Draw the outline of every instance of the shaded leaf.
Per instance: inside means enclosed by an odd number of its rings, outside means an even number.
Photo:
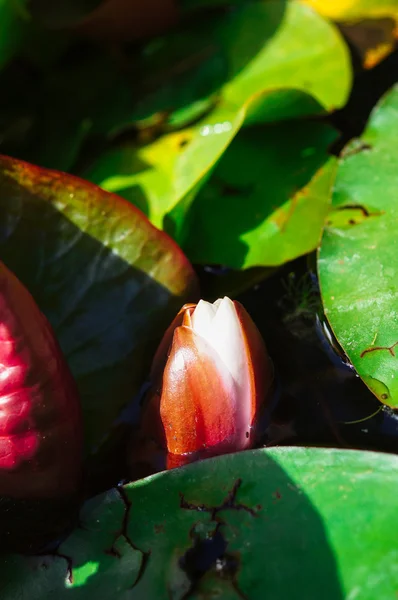
[[[23,37],[26,26],[26,22],[28,17],[25,6],[26,0],[0,0],[0,69],[9,60],[17,49]]]
[[[156,226],[165,228],[179,244],[184,243],[187,235],[187,220],[191,205],[196,195],[208,178],[215,165],[225,151],[246,118],[251,118],[253,105],[257,108],[261,107],[262,114],[271,122],[283,118],[294,118],[297,114],[297,107],[313,106],[313,101],[304,94],[296,90],[280,90],[271,91],[249,102],[238,111],[221,102],[209,114],[194,125],[162,136],[151,143],[140,146],[128,145],[113,149],[102,155],[91,169],[84,171],[84,176],[109,191],[118,193],[142,209]],[[333,130],[327,127],[314,125],[314,138],[323,131],[325,136],[324,148],[333,141],[334,135]],[[326,155],[324,153],[312,158],[321,165]],[[284,131],[290,130],[291,126],[286,124]],[[143,198],[147,199],[148,204],[143,206]],[[298,146],[304,143],[297,137]],[[250,213],[247,218],[254,219],[254,215]],[[227,264],[236,265],[236,260]],[[199,261],[206,261],[203,255]]]
[[[274,598],[323,598],[335,600],[357,596],[364,600],[393,597],[398,583],[396,560],[395,492],[397,484],[397,457],[389,455],[365,452],[293,447],[252,451],[199,462],[184,468],[162,473],[126,486],[122,496],[113,491],[91,501],[82,515],[83,530],[77,530],[59,547],[58,556],[30,558],[5,557],[0,567],[3,600],[51,600],[57,593],[57,598],[91,598],[94,591],[100,600],[111,597],[138,599],[201,598],[220,595],[224,598],[263,597],[265,593]]]
[[[222,43],[228,47],[229,64],[234,74],[223,90],[223,94],[226,99],[239,105],[255,94],[272,88],[291,87],[313,96],[318,103],[329,111],[345,104],[351,83],[351,69],[348,51],[337,29],[310,10],[294,2],[281,2],[267,1],[250,3],[232,13],[230,19],[221,26],[218,34]],[[264,43],[248,61],[247,54],[253,39],[253,33],[259,29]],[[275,21],[281,6],[285,6],[279,25]],[[338,79],[339,85],[334,82]]]
[[[320,106],[329,111],[345,104],[351,83],[351,68],[347,49],[337,29],[313,11],[295,2],[266,0],[246,3],[229,10],[206,13],[191,24],[183,24],[183,30],[148,45],[137,68],[141,75],[137,82],[141,98],[137,108],[137,117],[143,118],[160,111],[166,111],[169,115],[190,103],[204,99],[218,92],[226,102],[239,108],[254,95],[276,88],[294,88],[313,96]],[[334,85],[337,77],[340,85]]]
[[[245,114],[245,108],[236,111],[221,103],[206,117],[191,127],[163,136],[148,144],[140,146],[127,146],[113,149],[103,155],[90,170],[84,172],[84,176],[109,191],[117,192],[134,204],[142,206],[142,197],[147,199],[146,213],[151,222],[162,228],[164,216],[198,184],[203,180],[233,138],[243,121]]]
[[[109,54],[97,50],[83,55],[78,64],[65,65],[49,71],[43,79],[37,91],[39,102],[36,111],[34,128],[29,146],[23,153],[23,158],[41,166],[63,170],[70,170],[77,159],[83,143],[90,137],[102,138],[121,127],[130,120],[132,110],[131,105],[131,91],[129,83],[118,64]],[[80,90],[77,96],[71,103],[69,90]],[[26,97],[24,110],[28,111],[32,104],[32,100]]]
[[[398,299],[396,233],[398,226],[398,213],[396,194],[398,184],[397,155],[395,132],[398,125],[398,87],[396,86],[382,100],[372,113],[368,126],[360,139],[354,140],[344,149],[339,165],[332,203],[334,209],[324,233],[319,254],[318,265],[322,297],[326,315],[339,342],[360,376],[381,401],[394,407],[398,406],[397,350],[398,338]]]
[[[286,3],[272,1],[248,4],[219,18],[207,34],[191,43],[193,56],[198,63],[193,75],[191,58],[175,69],[180,79],[171,73],[165,75],[165,54],[172,51],[174,65],[184,45],[174,39],[171,50],[163,40],[149,55],[149,70],[153,77],[153,64],[157,65],[162,80],[150,84],[151,92],[142,94],[140,119],[164,110],[166,122],[184,106],[185,116],[192,115],[187,107],[198,111],[195,122],[170,132],[142,145],[130,142],[117,146],[102,154],[82,175],[110,191],[117,192],[138,206],[142,206],[142,193],[149,199],[148,216],[156,226],[166,228],[179,243],[182,238],[181,226],[191,202],[207,176],[246,118],[250,124],[260,121],[265,122],[317,113],[340,106],[345,102],[350,87],[351,75],[347,49],[337,31],[313,11],[294,2]],[[174,208],[177,212],[164,223],[164,219]],[[201,56],[199,42],[203,38],[204,47]],[[212,61],[212,68],[206,69],[206,60]],[[200,73],[200,85],[196,85],[195,77]],[[334,85],[337,77],[340,85]]]
[[[29,7],[31,13],[34,18],[48,27],[53,28],[62,28],[70,26],[80,21],[100,4],[103,0],[57,0],[56,4],[50,0],[30,0]]]
[[[107,193],[78,178],[34,166],[2,156],[0,163],[0,257],[28,288],[52,325],[78,385],[83,405],[87,446],[98,443],[122,407],[134,396],[146,375],[147,366],[164,330],[184,302],[195,294],[195,276],[187,260],[175,244],[164,234],[156,230],[137,209],[118,197]]]
[[[300,121],[293,126],[288,122],[260,128],[250,128],[240,132],[225,153],[207,183],[201,190],[193,202],[187,219],[184,224],[181,242],[193,262],[222,264],[234,268],[258,266],[277,266],[317,248],[328,209],[335,171],[335,159],[328,156],[327,148],[336,138],[335,130],[322,123]]]

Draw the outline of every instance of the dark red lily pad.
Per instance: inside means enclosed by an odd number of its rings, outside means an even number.
[[[152,355],[163,332],[183,303],[196,297],[196,277],[189,262],[179,248],[167,235],[153,227],[140,211],[124,200],[76,177],[34,166],[5,156],[0,158],[0,258],[28,288],[51,324],[77,383],[82,402],[87,448],[98,445],[119,412],[134,396],[145,379]]]
[[[61,532],[77,507],[82,478],[82,454],[83,444],[81,411],[76,386],[48,322],[37,306],[29,292],[5,266],[0,262],[0,503],[3,517],[0,523],[0,548],[28,550]]]

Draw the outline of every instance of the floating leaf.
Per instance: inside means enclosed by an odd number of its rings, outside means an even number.
[[[382,100],[372,113],[369,123],[362,137],[351,142],[344,150],[339,164],[332,204],[334,209],[324,233],[320,250],[318,264],[322,296],[326,315],[338,340],[360,376],[381,401],[394,407],[398,406],[397,354],[398,350],[398,294],[396,236],[398,225],[398,209],[396,199],[398,184],[398,171],[396,167],[398,156],[395,133],[398,126],[398,86],[395,86]]]
[[[139,206],[156,226],[162,227],[165,215],[194,188],[208,173],[233,138],[243,121],[245,114],[245,108],[236,111],[220,103],[209,116],[192,126],[169,134],[141,147],[129,146],[113,149],[103,155],[90,170],[85,172],[84,176],[109,191],[117,192],[134,204]]]
[[[222,42],[228,49],[229,63],[234,75],[226,85],[223,91],[225,99],[240,105],[254,94],[273,88],[291,87],[313,96],[318,103],[329,111],[345,104],[350,87],[351,79],[351,68],[347,49],[338,31],[328,22],[319,18],[316,13],[295,2],[282,2],[266,1],[250,3],[232,12],[232,16],[221,26],[218,34]],[[262,45],[253,56],[247,57],[249,45],[248,40],[252,41],[256,30],[261,32]],[[281,15],[281,6],[285,10]]]
[[[343,105],[349,93],[351,81],[351,67],[347,48],[337,29],[310,9],[295,2],[283,2],[272,0],[249,2],[230,10],[206,13],[191,24],[184,24],[182,30],[162,39],[151,42],[145,50],[137,68],[139,75],[137,85],[141,98],[137,108],[137,117],[148,117],[156,112],[165,111],[169,115],[195,101],[202,101],[216,92],[229,104],[239,108],[254,95],[276,88],[293,88],[311,95],[325,110],[332,110]]]
[[[138,147],[128,146],[113,149],[103,155],[90,170],[84,172],[84,176],[111,192],[117,192],[144,211],[156,226],[165,228],[181,245],[186,237],[186,219],[195,196],[208,178],[212,170],[238,131],[246,117],[252,115],[251,110],[254,104],[256,108],[261,105],[262,116],[271,122],[283,118],[294,118],[297,114],[297,107],[313,107],[315,101],[298,90],[271,90],[261,98],[257,97],[237,111],[229,106],[221,103],[207,116],[194,125],[161,137],[149,144]],[[324,135],[323,150],[318,157],[314,156],[312,160],[320,166],[326,159],[326,146],[333,141],[335,135],[330,127],[316,124],[306,127],[314,130],[314,138],[319,137],[319,141],[313,143],[322,146],[320,138]],[[297,135],[297,147],[305,153],[305,148],[310,155],[314,150],[309,147],[308,141],[302,142]],[[283,129],[292,133],[290,124]],[[319,231],[314,234],[318,242]],[[254,215],[249,214],[248,218],[255,219]],[[307,137],[306,129],[303,140]],[[261,176],[265,176],[262,169]]]
[[[182,126],[145,144],[125,143],[102,154],[82,175],[110,191],[116,192],[141,207],[143,194],[149,201],[147,212],[149,218],[156,226],[166,228],[180,243],[182,234],[180,225],[194,196],[244,121],[248,123],[267,122],[317,113],[341,106],[345,101],[350,88],[351,74],[347,49],[337,31],[310,9],[294,2],[286,3],[270,1],[247,4],[219,18],[204,43],[204,59],[199,55],[197,69],[206,85],[196,85],[193,74],[191,80],[174,81],[172,71],[162,86],[151,83],[152,93],[142,95],[142,119],[162,110],[171,118],[169,113],[183,106],[187,110],[187,90],[197,89],[196,102],[189,91],[189,108],[195,107],[202,116],[186,127]],[[215,74],[203,67],[206,57],[214,63]],[[173,226],[163,220],[175,207],[178,213],[172,215]],[[178,55],[179,46],[174,40],[173,51]],[[175,70],[179,75],[183,67],[178,64]],[[163,43],[158,51],[168,53]],[[201,112],[205,107],[207,112],[204,116]],[[222,77],[227,81],[221,85]],[[216,97],[217,85],[220,90]]]
[[[325,218],[327,214],[335,172],[336,160],[328,156],[327,148],[336,138],[336,132],[328,125],[318,122],[299,121],[293,128],[290,122],[242,130],[224,154],[209,180],[192,203],[183,231],[181,243],[193,262],[222,264],[235,268],[258,266],[277,266],[315,249],[319,242]]]
[[[175,244],[164,234],[156,230],[137,209],[125,201],[75,177],[37,167],[2,156],[0,163],[0,257],[28,288],[52,325],[78,385],[83,405],[87,445],[98,443],[119,411],[136,393],[146,374],[146,370],[161,335],[183,303],[194,295],[195,277],[187,260]]]
[[[398,573],[395,560],[398,529],[396,522],[397,457],[385,454],[342,450],[286,448],[253,451],[220,457],[156,475],[128,486],[121,492],[112,491],[90,502],[82,514],[82,529],[76,530],[54,555],[28,558],[9,556],[3,558],[0,567],[3,600],[52,600],[55,596],[61,600],[75,597],[84,600],[94,596],[100,600],[114,596],[123,600],[220,597],[233,599],[269,597],[285,599],[300,597],[335,600],[357,596],[364,600],[394,597],[398,582]]]

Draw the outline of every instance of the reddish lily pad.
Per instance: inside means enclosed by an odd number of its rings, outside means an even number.
[[[37,549],[64,528],[70,525],[69,519],[76,518],[83,471],[83,454],[82,418],[77,389],[47,320],[40,311],[28,291],[4,265],[0,262],[0,305],[1,309],[0,346],[0,508],[7,517],[0,520],[0,546],[18,551]]]
[[[122,407],[132,399],[145,378],[152,354],[164,330],[184,302],[196,297],[196,278],[187,259],[171,239],[151,225],[140,211],[122,199],[80,179],[62,173],[44,169],[7,157],[0,157],[0,257],[28,288],[53,327],[79,388],[84,414],[86,441],[89,447],[99,442]]]

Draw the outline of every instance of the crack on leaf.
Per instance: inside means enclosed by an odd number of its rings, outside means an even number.
[[[241,503],[236,504],[236,499],[237,493],[242,483],[242,479],[238,478],[235,482],[232,488],[228,493],[226,497],[220,505],[214,507],[208,506],[204,504],[198,505],[186,501],[183,494],[180,492],[180,508],[187,510],[195,510],[201,512],[208,512],[211,516],[211,520],[216,520],[217,514],[219,512],[226,509],[241,510],[248,512],[252,516],[256,518],[257,514],[255,510]]]
[[[211,520],[215,522],[216,526],[213,532],[204,538],[196,531],[198,523],[194,523],[190,531],[190,537],[192,541],[192,545],[179,560],[180,567],[187,575],[191,583],[190,587],[180,600],[187,600],[197,591],[201,580],[206,573],[213,571],[216,576],[228,581],[232,586],[238,596],[243,600],[247,600],[247,596],[242,592],[237,581],[237,576],[240,566],[240,557],[238,553],[227,552],[228,543],[222,533],[221,528],[227,524],[218,514],[222,510],[232,510],[243,511],[255,518],[261,506],[257,505],[257,511],[237,501],[237,493],[242,484],[242,479],[238,478],[225,498],[219,505],[213,507],[203,504],[199,505],[185,501],[184,495],[180,492],[180,507],[185,510],[191,510],[209,513]]]
[[[57,551],[56,551],[49,556],[58,557],[66,561],[67,569],[65,579],[68,585],[72,585],[73,583],[73,562],[72,557],[70,557]]]
[[[362,351],[359,358],[363,358],[365,355],[375,351],[387,350],[390,354],[392,357],[396,357],[395,351],[395,347],[398,345],[398,341],[396,342],[390,346],[384,346],[386,347],[380,346],[371,346]]]
[[[130,589],[134,587],[138,584],[145,572],[151,552],[152,551],[145,551],[136,546],[131,539],[128,533],[128,526],[131,508],[132,505],[126,493],[122,487],[117,487],[116,489],[121,499],[125,509],[120,531],[116,533],[112,546],[105,553],[121,558],[120,553],[115,546],[116,543],[120,537],[124,538],[127,543],[133,550],[141,553],[142,559],[140,567],[136,578]]]
[[[370,210],[366,207],[360,204],[347,204],[345,205],[340,207],[339,206],[337,210],[341,211],[348,210],[360,210],[364,217],[379,216],[385,214],[385,210],[378,210],[372,211]]]

